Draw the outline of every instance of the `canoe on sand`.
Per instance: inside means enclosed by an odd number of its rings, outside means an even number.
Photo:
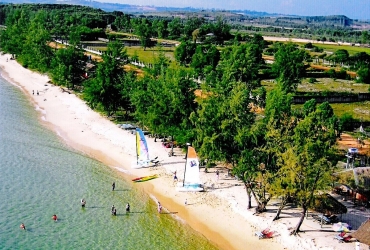
[[[132,179],[133,182],[142,182],[157,178],[159,176],[157,175],[152,175],[148,176],[140,177]]]

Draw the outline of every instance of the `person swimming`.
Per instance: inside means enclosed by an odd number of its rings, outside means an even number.
[[[84,208],[86,204],[86,203],[85,199],[81,199],[81,204],[82,208]]]
[[[127,203],[126,208],[126,212],[129,213],[130,211],[130,205],[131,204]]]
[[[57,219],[57,215],[54,214],[52,217],[52,219],[56,222],[58,218]]]
[[[25,223],[21,223],[20,228],[24,230],[26,230],[26,228],[24,224]]]

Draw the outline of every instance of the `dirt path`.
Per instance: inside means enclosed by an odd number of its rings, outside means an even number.
[[[370,144],[369,140],[365,140],[363,145],[359,144],[357,139],[350,135],[345,133],[342,133],[341,136],[341,140],[339,140],[337,141],[340,149],[346,150],[347,152],[347,149],[352,147],[354,148],[358,148],[359,152],[359,154],[370,156]]]

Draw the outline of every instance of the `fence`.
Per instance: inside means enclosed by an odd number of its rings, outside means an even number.
[[[341,96],[294,96],[292,102],[295,104],[302,104],[314,98],[317,103],[329,102],[330,103],[346,103],[359,102],[366,101],[370,100],[370,93],[358,93],[357,95]]]

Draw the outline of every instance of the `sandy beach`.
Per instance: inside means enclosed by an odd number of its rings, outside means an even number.
[[[306,232],[298,237],[289,235],[289,228],[294,227],[298,219],[300,211],[298,207],[283,211],[282,219],[277,222],[272,223],[272,218],[278,201],[272,201],[268,208],[270,212],[257,216],[253,215],[254,210],[247,210],[247,199],[246,192],[241,182],[228,177],[225,169],[219,168],[220,174],[220,180],[216,179],[215,168],[208,173],[201,170],[201,179],[206,188],[206,192],[193,193],[176,191],[172,173],[176,171],[180,182],[184,173],[185,155],[181,150],[176,149],[175,156],[169,158],[168,151],[159,141],[155,142],[153,138],[147,138],[150,156],[157,157],[161,162],[161,166],[157,167],[138,169],[132,169],[131,164],[136,159],[135,150],[135,135],[122,129],[108,119],[93,111],[80,99],[74,94],[62,91],[60,87],[50,84],[47,76],[32,72],[22,67],[14,60],[7,61],[8,55],[1,55],[0,60],[0,66],[3,72],[3,77],[20,87],[28,97],[40,114],[40,121],[64,140],[66,144],[85,154],[102,162],[116,170],[122,178],[129,180],[135,177],[158,174],[159,178],[140,184],[137,188],[142,188],[155,199],[159,200],[165,209],[170,212],[175,212],[174,216],[188,224],[195,230],[201,233],[220,249],[347,249],[350,245],[354,247],[354,243],[342,244],[332,238],[336,234],[330,229],[330,225],[321,226],[315,221],[306,219],[302,227]],[[276,231],[276,238],[259,240],[254,232],[263,230],[266,226]]]

